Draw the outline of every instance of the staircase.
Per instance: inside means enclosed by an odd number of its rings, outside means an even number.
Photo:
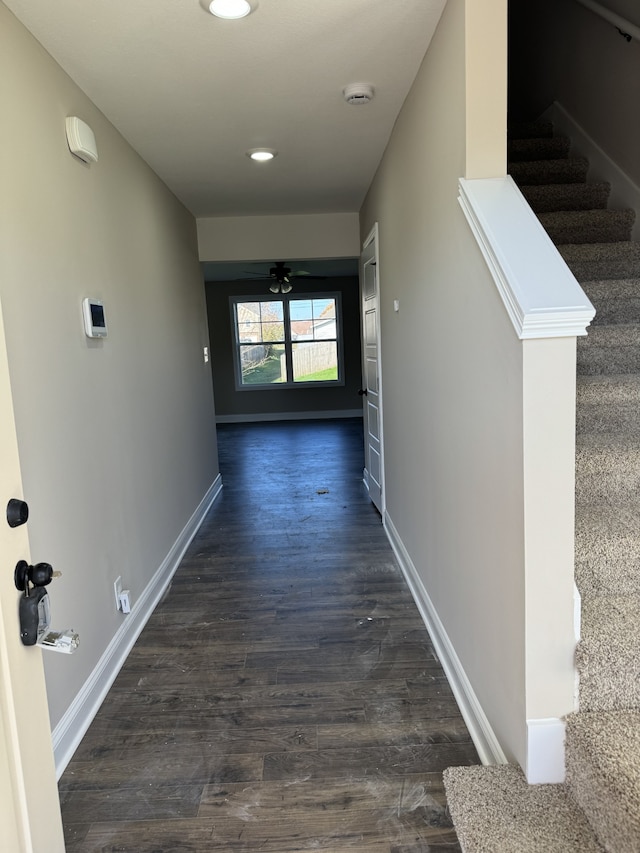
[[[582,628],[576,658],[580,681],[580,710],[567,719],[566,746],[567,781],[562,785],[528,786],[520,769],[513,766],[454,768],[445,771],[445,782],[452,814],[464,853],[596,853],[640,853],[640,243],[630,241],[635,211],[607,209],[609,185],[601,183],[586,184],[588,161],[570,156],[570,140],[554,136],[551,124],[539,122],[514,127],[509,141],[509,171],[595,307],[596,316],[587,336],[577,339],[576,553],[575,578],[582,597]]]

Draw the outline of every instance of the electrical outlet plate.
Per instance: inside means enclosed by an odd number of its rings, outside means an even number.
[[[122,579],[120,575],[114,583],[114,594],[115,600],[116,610],[120,611],[121,607],[120,596],[122,592]]]

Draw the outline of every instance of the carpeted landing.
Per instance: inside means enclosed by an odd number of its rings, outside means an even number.
[[[569,796],[565,785],[547,785],[529,786],[520,768],[508,765],[497,767],[449,768],[443,773],[449,807],[462,849],[466,853],[557,853],[576,851],[583,853],[602,853],[602,848],[598,843],[583,813]]]
[[[592,325],[577,346],[576,479],[576,582],[582,597],[582,631],[575,658],[580,680],[580,711],[567,719],[565,785],[528,786],[520,769],[513,766],[450,768],[444,778],[450,809],[464,853],[640,853],[640,257],[640,243],[631,241],[634,211],[607,209],[608,184],[586,184],[588,161],[571,157],[569,140],[555,137],[550,124],[537,122],[511,129],[510,172],[598,312]]]

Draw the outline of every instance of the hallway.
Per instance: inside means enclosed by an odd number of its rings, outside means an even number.
[[[379,520],[362,484],[362,422],[356,419],[218,426],[220,462],[224,488],[186,554],[170,588],[146,626],[59,785],[68,853],[115,850],[130,853],[180,853],[324,850],[333,853],[447,853],[460,850],[445,809],[441,773],[446,766],[477,763],[478,757]]]

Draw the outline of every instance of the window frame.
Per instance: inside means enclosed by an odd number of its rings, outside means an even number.
[[[341,387],[345,385],[342,308],[341,291],[323,291],[322,292],[302,293],[298,292],[257,295],[230,296],[231,333],[233,352],[235,387],[236,391],[305,389],[314,388]],[[237,317],[237,304],[251,302],[258,303],[275,302],[283,304],[284,348],[287,376],[292,377],[285,382],[277,382],[257,384],[246,384],[242,382],[241,349]],[[321,339],[336,342],[338,379],[305,382],[293,381],[293,346],[296,342],[291,335],[290,303],[298,301],[322,300],[323,299],[334,299],[336,309],[336,338]]]

